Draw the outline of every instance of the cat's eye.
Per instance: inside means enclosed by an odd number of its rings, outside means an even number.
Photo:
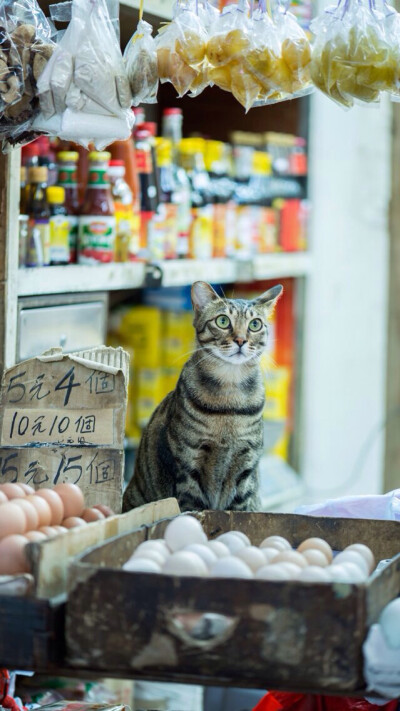
[[[262,323],[261,319],[256,318],[251,320],[248,327],[250,331],[255,332],[260,331],[262,327],[263,323]]]
[[[219,315],[215,320],[216,325],[220,328],[225,329],[229,328],[231,324],[230,319],[225,315]]]

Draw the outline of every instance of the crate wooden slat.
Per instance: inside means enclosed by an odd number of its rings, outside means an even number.
[[[142,540],[162,536],[167,522],[161,523],[114,539],[79,558],[71,565],[66,623],[67,661],[72,666],[132,677],[215,683],[225,683],[258,688],[311,689],[327,693],[355,693],[364,687],[361,646],[369,627],[385,604],[400,592],[400,556],[394,559],[382,575],[374,576],[365,585],[327,584],[184,578],[133,573],[121,570],[122,564]],[[280,514],[231,514],[224,512],[206,512],[199,516],[211,538],[226,530],[235,529],[245,531],[255,544],[271,533],[284,535],[295,545],[309,536],[323,536],[337,551],[353,542],[360,541],[370,546],[378,560],[395,556],[400,548],[399,524],[395,522],[332,519]],[[214,614],[213,622],[203,616]],[[196,635],[192,628],[200,625]]]

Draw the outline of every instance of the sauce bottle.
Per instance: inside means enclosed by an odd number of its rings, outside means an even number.
[[[177,252],[178,258],[186,258],[189,253],[189,234],[191,222],[191,193],[189,180],[185,171],[180,164],[179,148],[182,137],[182,110],[178,108],[168,108],[163,110],[162,125],[162,136],[172,141],[172,164],[174,173],[174,177],[177,187],[177,231],[178,235]]]
[[[107,152],[91,152],[88,157],[89,161],[89,172],[85,198],[80,212],[79,223],[78,254],[78,263],[85,264],[108,263],[113,261],[115,247],[116,223],[114,207],[108,175],[108,162],[111,154]]]
[[[140,189],[140,256],[144,257],[148,257],[148,247],[151,242],[151,235],[152,225],[157,207],[157,191],[156,187],[154,166],[152,156],[151,134],[146,130],[138,130],[135,135],[136,145],[136,158]]]
[[[50,261],[52,265],[68,264],[70,255],[69,242],[69,222],[66,214],[65,201],[65,188],[57,186],[49,186],[46,191],[50,212]]]
[[[154,232],[156,236],[154,240],[156,252],[150,247],[150,256],[157,259],[172,259],[177,258],[178,237],[177,226],[178,203],[179,197],[178,187],[176,183],[172,161],[172,143],[169,139],[160,138],[156,140],[156,147],[157,169],[159,178],[160,192],[160,202],[157,209],[157,213],[154,222]]]
[[[28,169],[28,180],[30,185],[27,202],[28,224],[28,235],[27,266],[31,267],[38,266],[46,266],[50,264],[50,212],[46,195],[48,172],[46,166],[35,166]]]
[[[117,262],[127,262],[129,254],[133,256],[139,252],[139,234],[135,234],[133,217],[134,213],[133,202],[133,196],[129,186],[125,180],[125,168],[123,160],[111,160],[109,163],[109,174],[115,211],[116,223],[116,235],[114,260]]]
[[[69,239],[69,263],[75,263],[77,259],[78,227],[79,205],[78,182],[78,166],[79,154],[75,151],[62,151],[57,155],[58,165],[58,185],[64,188],[65,196],[65,208],[68,219]]]
[[[191,187],[191,213],[192,217],[189,235],[189,258],[206,259],[212,257],[213,249],[213,211],[210,181],[204,165],[204,140],[200,138],[192,138],[190,139],[182,139],[180,146],[183,167],[186,169]]]
[[[132,237],[128,249],[128,260],[133,261],[137,260],[140,240],[140,192],[138,175],[136,163],[136,151],[133,137],[125,141],[116,141],[108,147],[113,160],[123,161],[125,169],[125,175],[124,180],[128,185],[132,194],[133,210],[131,218],[131,223]]]
[[[228,175],[228,168],[226,164],[225,153],[225,147],[223,143],[219,141],[209,140],[206,144],[205,161],[210,180],[213,202],[213,257],[225,257],[227,254],[227,207],[233,192],[233,187]]]

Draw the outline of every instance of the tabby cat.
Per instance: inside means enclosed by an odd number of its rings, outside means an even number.
[[[137,455],[134,474],[124,494],[123,507],[125,511],[148,502],[172,496],[177,498],[182,511],[209,509],[253,511],[258,509],[258,465],[263,449],[263,431],[264,385],[260,359],[267,346],[268,320],[282,291],[282,285],[275,286],[252,301],[221,298],[206,282],[195,282],[192,287],[192,299],[197,348],[183,368],[175,390],[169,393],[155,411],[143,434]]]

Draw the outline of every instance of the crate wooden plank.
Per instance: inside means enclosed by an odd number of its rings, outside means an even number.
[[[186,681],[190,679],[201,683],[208,678],[219,684],[223,680],[257,688],[311,689],[333,693],[356,692],[364,687],[361,649],[368,625],[400,590],[400,556],[392,562],[385,573],[390,584],[384,585],[382,576],[372,576],[366,585],[326,584],[185,578],[136,574],[121,570],[121,566],[142,540],[162,536],[168,521],[114,539],[94,549],[73,563],[70,569],[66,626],[67,660],[70,665],[89,670],[107,670],[108,674]],[[272,533],[285,535],[295,546],[307,537],[318,535],[327,539],[334,549],[340,550],[352,542],[361,541],[370,546],[378,560],[394,556],[400,549],[399,524],[395,522],[332,519],[282,514],[205,512],[199,516],[210,538],[230,529],[243,530],[256,544]]]

